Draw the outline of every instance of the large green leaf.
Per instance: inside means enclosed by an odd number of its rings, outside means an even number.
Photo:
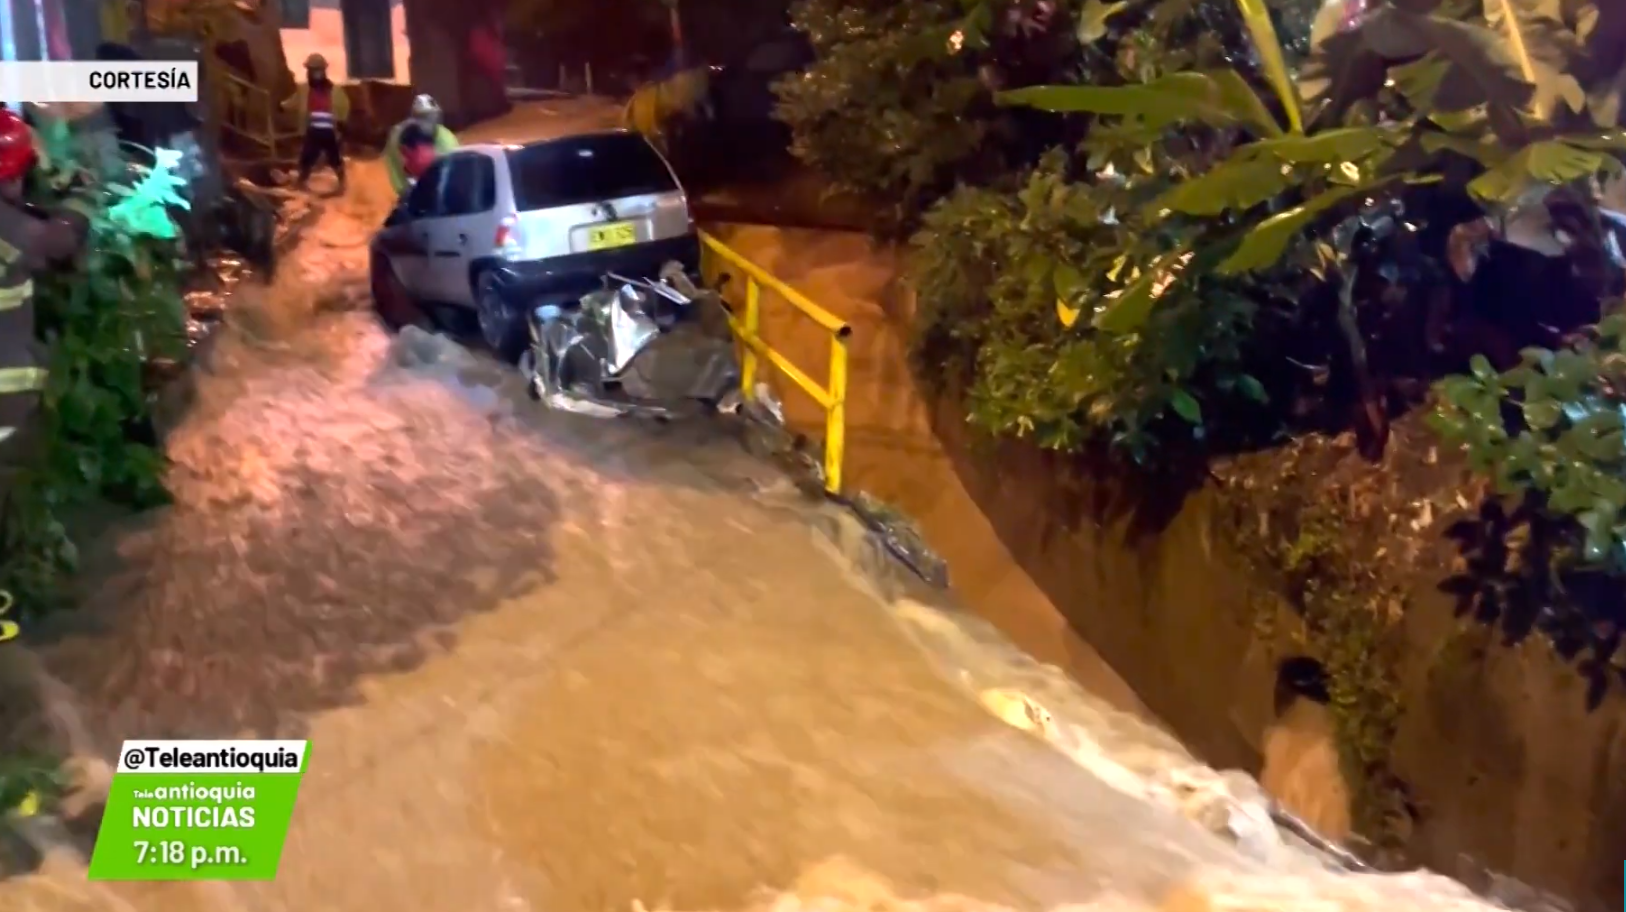
[[[1157,221],[1174,212],[1203,216],[1214,216],[1229,210],[1243,211],[1281,194],[1304,179],[1293,167],[1269,156],[1241,154],[1236,155],[1202,175],[1177,184],[1158,196],[1144,207],[1144,217],[1151,221]]]
[[[1193,120],[1217,127],[1249,125],[1267,135],[1280,135],[1282,130],[1240,75],[1230,69],[1207,72],[1178,72],[1146,84],[1113,87],[1057,85],[1035,86],[998,93],[999,104],[1026,106],[1059,113],[1085,113],[1136,118],[1152,130]]]
[[[1489,168],[1494,168],[1511,158],[1511,152],[1502,144],[1493,140],[1480,140],[1443,133],[1429,132],[1423,134],[1420,139],[1421,144],[1428,153],[1437,153],[1441,151],[1451,151],[1479,162]]]
[[[1109,20],[1131,6],[1128,0],[1117,0],[1117,2],[1105,2],[1105,0],[1086,0],[1077,17],[1076,35],[1081,44],[1093,44],[1107,35]]]
[[[1303,120],[1300,100],[1295,86],[1288,72],[1281,44],[1276,34],[1265,0],[1236,0],[1237,6],[1247,27],[1267,78],[1284,109],[1292,132],[1303,133]]]
[[[1290,243],[1318,217],[1339,204],[1369,190],[1369,186],[1333,188],[1314,197],[1305,203],[1265,219],[1246,235],[1239,247],[1216,270],[1222,274],[1233,275],[1268,268],[1278,262]]]
[[[1391,68],[1388,72],[1389,84],[1404,97],[1413,110],[1425,114],[1434,112],[1437,107],[1435,99],[1450,69],[1450,62],[1435,51],[1414,61]]]
[[[1281,161],[1297,164],[1321,164],[1345,162],[1362,162],[1377,154],[1399,146],[1406,138],[1405,127],[1397,125],[1348,127],[1324,130],[1308,136],[1288,136],[1251,143],[1244,150],[1250,154],[1268,155]]]
[[[1503,162],[1471,181],[1467,187],[1474,196],[1486,202],[1505,205],[1515,202],[1534,184],[1556,185],[1590,177],[1601,172],[1620,172],[1622,167],[1618,159],[1604,152],[1582,148],[1561,140],[1545,140],[1529,144]]]
[[[1146,205],[1142,215],[1154,222],[1174,212],[1203,216],[1250,209],[1302,183],[1307,173],[1300,170],[1303,166],[1336,165],[1348,173],[1346,181],[1365,181],[1377,162],[1387,157],[1405,137],[1400,126],[1387,125],[1326,130],[1313,135],[1289,135],[1253,142],[1237,150],[1227,160],[1203,174],[1173,186]]]

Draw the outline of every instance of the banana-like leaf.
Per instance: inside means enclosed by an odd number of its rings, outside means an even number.
[[[1507,161],[1511,156],[1509,150],[1502,144],[1493,140],[1485,141],[1442,133],[1430,132],[1422,134],[1420,141],[1424,149],[1431,154],[1443,151],[1451,151],[1479,162],[1488,168],[1494,168]]]
[[[1148,83],[1116,87],[1063,85],[1035,86],[998,93],[996,99],[1000,104],[1032,107],[1059,113],[1088,113],[1135,118],[1148,129],[1157,130],[1173,124],[1195,121],[1218,127],[1249,125],[1269,136],[1281,135],[1281,129],[1243,78],[1232,69],[1206,72],[1177,72]]]
[[[1235,251],[1216,268],[1220,274],[1233,275],[1269,268],[1278,262],[1291,242],[1299,235],[1319,216],[1341,203],[1371,189],[1371,185],[1338,187],[1319,194],[1303,204],[1267,218],[1248,233]]]
[[[1339,165],[1348,173],[1347,183],[1362,183],[1378,161],[1385,159],[1406,140],[1403,126],[1392,125],[1330,129],[1313,135],[1291,135],[1256,141],[1237,150],[1226,161],[1199,176],[1173,186],[1146,205],[1142,216],[1153,223],[1174,212],[1211,217],[1227,210],[1247,210],[1303,182],[1302,166]]]
[[[1388,76],[1395,90],[1403,96],[1414,111],[1423,112],[1433,112],[1436,108],[1435,99],[1450,69],[1450,62],[1436,52],[1432,52],[1415,61],[1391,68],[1388,72]]]
[[[1143,273],[1123,289],[1092,321],[1095,328],[1112,333],[1127,333],[1136,331],[1144,324],[1157,300],[1170,282],[1175,279],[1189,257],[1189,247],[1182,246],[1158,256],[1146,268]]]
[[[1563,137],[1563,141],[1571,145],[1589,149],[1626,152],[1626,131],[1616,129],[1602,132],[1592,135],[1570,135]]]
[[[1484,11],[1487,23],[1504,37],[1509,54],[1516,64],[1523,79],[1534,87],[1530,109],[1538,120],[1549,121],[1559,112],[1561,104],[1578,113],[1586,109],[1587,97],[1580,83],[1571,72],[1580,61],[1583,49],[1579,37],[1564,24],[1561,0],[1484,0]]]
[[[1620,161],[1608,153],[1582,148],[1561,140],[1544,140],[1529,144],[1500,164],[1468,183],[1469,192],[1484,202],[1500,205],[1511,205],[1522,197],[1532,184],[1557,185],[1590,177],[1601,172],[1619,173],[1622,169]]]
[[[1296,164],[1320,164],[1363,161],[1377,154],[1397,147],[1405,141],[1407,133],[1405,125],[1388,124],[1384,125],[1348,127],[1323,130],[1311,135],[1287,136],[1254,142],[1245,147],[1246,153],[1272,156],[1280,161]]]
[[[1105,0],[1087,0],[1078,14],[1076,33],[1080,44],[1092,44],[1102,39],[1107,33],[1109,20],[1131,6],[1128,0],[1118,0],[1118,2],[1105,2]]]
[[[1268,156],[1237,154],[1204,174],[1177,184],[1155,198],[1144,207],[1143,217],[1154,223],[1175,212],[1203,216],[1219,215],[1227,210],[1246,210],[1276,196],[1301,182],[1303,178],[1292,166]]]
[[[1292,132],[1302,133],[1304,128],[1300,98],[1286,66],[1284,53],[1270,18],[1269,10],[1264,0],[1236,0],[1237,6],[1247,27],[1267,78],[1284,109]]]

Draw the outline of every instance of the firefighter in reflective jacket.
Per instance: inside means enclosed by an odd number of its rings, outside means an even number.
[[[66,199],[58,211],[41,212],[23,202],[24,180],[40,157],[33,133],[21,117],[9,110],[0,109],[0,510],[6,505],[16,470],[26,466],[33,450],[40,400],[47,379],[46,356],[36,340],[33,276],[52,264],[70,259],[83,247],[88,227],[89,198],[82,190]]]
[[[345,174],[340,131],[347,121],[349,112],[348,97],[343,87],[332,82],[328,77],[328,64],[324,56],[315,52],[304,61],[308,80],[296,87],[295,94],[284,102],[284,107],[295,109],[305,134],[298,162],[300,187],[304,187],[319,158],[325,158],[337,177],[340,193],[345,189]]]
[[[392,186],[398,196],[404,196],[416,179],[436,157],[455,150],[459,144],[455,134],[441,123],[442,113],[440,107],[431,96],[422,93],[414,98],[408,118],[392,128],[385,145],[384,156]]]

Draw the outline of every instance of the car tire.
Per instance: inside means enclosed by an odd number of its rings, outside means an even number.
[[[489,350],[505,363],[516,364],[527,346],[528,334],[524,313],[504,296],[497,274],[488,270],[476,275],[474,282],[476,312],[481,338]]]
[[[381,322],[391,331],[398,331],[409,325],[433,332],[434,322],[418,301],[409,292],[396,276],[387,256],[375,250],[370,257],[369,281],[376,311]]]

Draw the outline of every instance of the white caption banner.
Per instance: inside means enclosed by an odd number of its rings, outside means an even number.
[[[12,103],[169,102],[197,102],[199,97],[199,64],[195,61],[73,61],[30,62],[0,61],[0,100]]]

